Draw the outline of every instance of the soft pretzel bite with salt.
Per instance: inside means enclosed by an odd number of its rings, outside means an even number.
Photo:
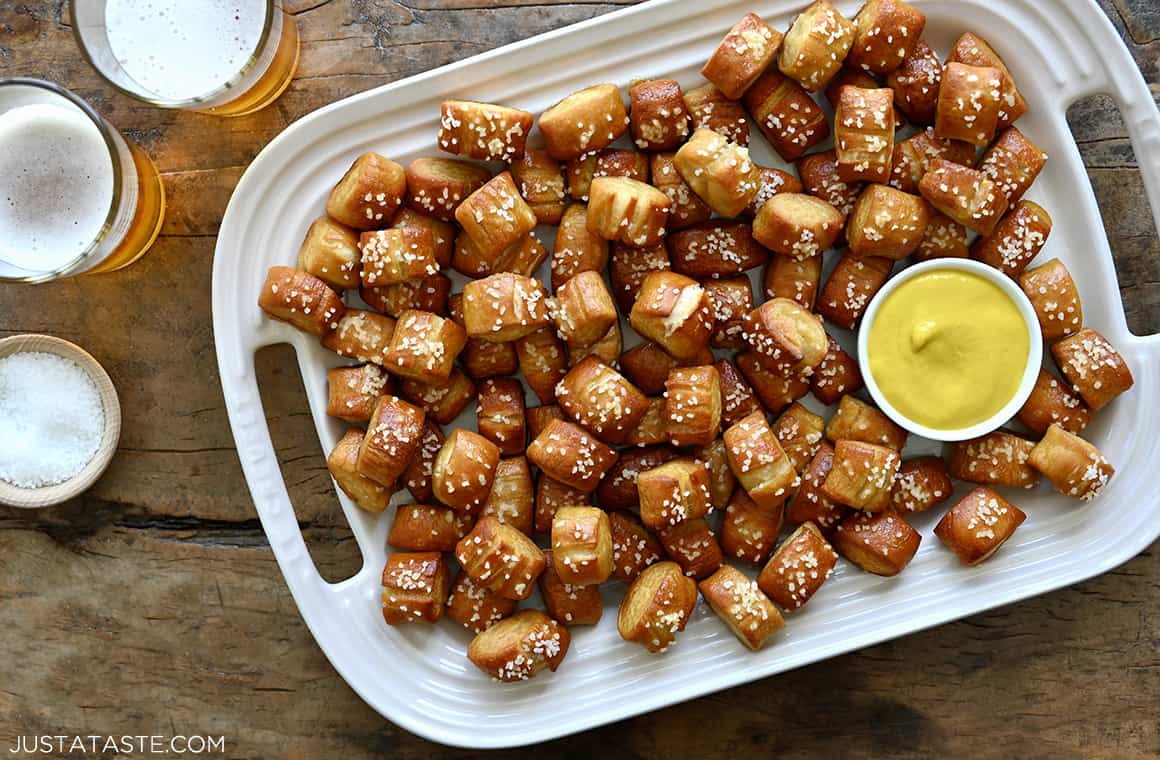
[[[404,168],[399,164],[373,152],[367,152],[358,157],[330,193],[326,205],[326,212],[329,217],[340,223],[357,230],[371,230],[388,225],[403,203],[406,192],[406,178]]]
[[[806,604],[832,574],[837,561],[838,555],[817,526],[811,522],[804,522],[777,549],[757,578],[757,583],[762,592],[788,612],[796,611]]]
[[[402,397],[422,408],[429,418],[442,425],[451,424],[476,396],[476,389],[474,384],[459,367],[454,367],[447,381],[440,384],[430,384],[407,378],[402,379],[399,384],[399,392]]]
[[[889,276],[894,262],[880,257],[858,257],[847,251],[842,254],[818,296],[816,313],[838,326],[847,329],[854,329],[872,298],[885,283]]]
[[[721,359],[714,363],[720,379],[722,403],[722,425],[729,427],[754,412],[760,411],[762,407],[751,387],[735,364],[727,359]]]
[[[781,508],[792,489],[798,486],[800,481],[793,462],[785,453],[762,412],[755,412],[726,430],[723,437],[728,455],[729,465],[740,484],[759,507],[768,510]]]
[[[891,488],[902,461],[898,452],[884,446],[853,440],[837,440],[832,465],[822,486],[823,492],[831,499],[852,508],[868,512],[880,512],[890,507]]]
[[[1007,209],[1008,205],[1004,196],[986,175],[975,169],[941,159],[935,159],[919,183],[919,193],[936,209],[967,228],[984,236],[990,235]]]
[[[963,565],[970,566],[977,565],[992,556],[1026,518],[1024,513],[991,489],[981,486],[974,489],[952,506],[935,527],[934,532],[941,542],[955,553]]]
[[[393,379],[376,363],[350,367],[346,366],[333,368],[327,371],[328,396],[326,414],[353,424],[368,422],[373,414],[374,407],[380,396],[394,394]]]
[[[560,506],[553,518],[551,534],[552,560],[556,573],[563,582],[576,586],[599,585],[610,577],[612,566],[612,552],[611,531],[607,514],[596,506]]]
[[[626,132],[629,120],[619,88],[614,84],[597,84],[569,95],[541,114],[538,123],[545,140],[548,153],[557,160],[566,160],[582,158],[608,146]]]
[[[814,523],[824,535],[828,536],[832,534],[838,524],[851,510],[829,498],[822,490],[822,486],[833,464],[834,449],[828,442],[822,441],[818,450],[801,477],[801,484],[785,505],[785,520],[792,525],[799,525],[808,522]]]
[[[1017,418],[1033,432],[1042,436],[1052,424],[1058,424],[1066,431],[1077,434],[1085,428],[1090,420],[1090,412],[1082,400],[1061,380],[1041,369],[1032,392],[1023,406],[1017,414]]]
[[[540,610],[527,609],[501,620],[476,635],[469,645],[467,655],[469,660],[485,674],[501,682],[527,681],[545,668],[553,672],[558,668],[567,653],[571,639],[567,628]]]
[[[865,181],[883,183],[890,179],[895,131],[893,102],[893,91],[888,88],[864,88],[845,86],[839,93],[834,119],[835,145],[839,176],[845,181]]]
[[[743,275],[735,278],[705,281],[704,286],[709,295],[714,310],[714,331],[711,341],[711,347],[744,350],[747,346],[743,336],[742,318],[754,308],[751,280]]]
[[[515,343],[520,369],[527,383],[542,403],[553,403],[555,399],[555,390],[558,382],[564,377],[568,370],[566,347],[553,328],[542,328],[520,339]]]
[[[885,414],[868,403],[848,393],[841,398],[837,411],[826,425],[826,437],[833,442],[844,440],[861,441],[887,447],[900,452],[905,446],[908,436],[907,431],[895,423]]]
[[[1047,211],[1032,201],[1020,200],[998,222],[992,231],[976,240],[970,248],[971,257],[988,264],[1002,271],[1010,277],[1017,278],[1044,247],[1054,224]]]
[[[425,418],[420,436],[419,443],[414,454],[401,475],[401,482],[418,504],[434,501],[434,492],[432,481],[434,462],[445,441],[444,433],[437,422],[430,418]]]
[[[783,508],[766,509],[759,507],[743,489],[736,489],[726,506],[721,524],[720,545],[725,556],[731,558],[758,565],[766,562],[776,547],[783,520],[784,512]]]
[[[630,512],[619,510],[608,513],[612,536],[613,565],[611,578],[626,583],[631,583],[648,567],[660,561],[663,556],[663,548],[657,539],[647,530],[636,516]]]
[[[518,606],[518,601],[502,597],[475,583],[470,576],[461,570],[456,577],[447,601],[446,616],[476,633],[480,633],[501,620],[513,614]]]
[[[777,414],[790,404],[806,395],[810,390],[809,378],[803,374],[792,374],[785,376],[770,372],[764,361],[752,350],[735,355],[735,363],[742,375],[749,384],[764,409],[772,414]]]
[[[1066,266],[1056,258],[1037,267],[1024,271],[1018,278],[1020,286],[1034,307],[1044,339],[1051,341],[1061,338],[1078,331],[1083,325],[1082,305],[1077,287]]]
[[[712,510],[712,497],[709,472],[703,463],[691,458],[677,458],[641,472],[637,479],[637,485],[641,520],[648,527],[658,529],[677,525],[682,522],[702,517]]]
[[[501,459],[496,468],[490,492],[480,512],[480,516],[493,515],[502,522],[512,525],[526,535],[532,535],[534,525],[535,497],[533,481],[530,468],[525,457],[517,456]]]
[[[455,553],[457,561],[474,582],[492,592],[509,599],[522,600],[528,598],[534,590],[536,580],[546,565],[544,554],[530,538],[513,526],[502,522],[492,515],[479,518],[471,531],[458,542]]]
[[[671,234],[668,240],[672,271],[700,280],[736,275],[761,265],[768,259],[768,253],[754,239],[750,225],[744,222],[713,220],[689,226]]]
[[[669,372],[674,368],[680,366],[694,366],[712,362],[713,354],[707,347],[691,359],[677,360],[656,343],[646,340],[621,355],[618,360],[621,372],[639,389],[648,396],[655,396],[663,393]]]
[[[856,32],[847,60],[851,66],[858,67],[877,75],[888,74],[902,64],[920,38],[925,27],[925,15],[913,6],[901,0],[868,0],[854,18]]]
[[[969,143],[936,137],[933,128],[928,127],[895,144],[892,159],[890,186],[907,193],[916,193],[923,177],[929,170],[936,159],[946,160],[963,166],[974,167],[976,148]]]
[[[550,533],[553,520],[557,511],[564,506],[579,506],[590,505],[592,501],[590,494],[579,490],[555,480],[541,473],[536,483],[536,497],[534,523],[534,530],[538,533]]]
[[[595,357],[589,356],[572,368],[557,385],[556,400],[561,410],[571,419],[605,442],[615,444],[623,442],[628,432],[636,426],[647,410],[647,397],[622,375]]]
[[[583,204],[571,204],[565,210],[555,238],[551,260],[551,285],[553,290],[558,289],[567,280],[584,271],[603,271],[608,261],[609,253],[609,243],[588,229],[588,207]]]
[[[929,215],[926,228],[913,256],[914,262],[921,262],[939,258],[970,258],[969,237],[966,228],[941,212],[933,211]]]
[[[832,246],[842,232],[844,220],[840,212],[824,200],[802,193],[782,193],[772,197],[759,209],[753,223],[753,237],[761,244],[779,254],[799,259],[812,257],[820,254]]]
[[[786,193],[800,193],[804,191],[799,179],[789,172],[772,167],[756,165],[758,189],[745,212],[749,216],[755,216],[767,200],[779,194]]]
[[[416,453],[424,432],[424,411],[394,396],[384,395],[379,398],[359,450],[357,470],[360,474],[384,486],[393,487]]]
[[[361,281],[364,286],[387,286],[420,279],[438,274],[440,270],[435,258],[434,238],[431,230],[419,227],[403,227],[383,230],[365,231],[360,235],[359,244],[361,260]]]
[[[864,190],[855,205],[846,228],[846,235],[850,251],[859,256],[876,256],[894,260],[902,259],[912,254],[920,244],[929,219],[929,206],[921,197],[903,192],[884,184],[872,184]]]
[[[621,331],[619,320],[616,320],[603,336],[593,343],[568,345],[568,363],[570,368],[575,367],[589,357],[595,358],[607,365],[611,366],[616,363],[623,350],[623,335]]]
[[[746,92],[743,99],[746,108],[760,130],[780,157],[787,162],[793,162],[813,146],[823,141],[830,133],[830,126],[825,114],[805,89],[796,81],[771,68],[764,73]]]
[[[885,82],[894,92],[894,99],[896,106],[911,123],[920,126],[934,125],[938,98],[941,81],[943,64],[937,53],[923,40],[918,40],[898,68],[888,74]]]
[[[724,509],[736,488],[736,479],[729,466],[727,453],[724,441],[718,436],[708,443],[691,449],[693,456],[706,467],[710,476],[710,483],[711,503],[713,508],[720,510]]]
[[[1018,129],[1013,126],[1004,130],[984,154],[978,168],[992,180],[1012,205],[1019,201],[1034,182],[1047,161],[1047,155]]]
[[[454,212],[460,202],[480,188],[491,178],[491,173],[486,166],[456,159],[422,157],[411,162],[406,169],[408,205],[417,212],[431,216],[444,222],[454,222]]]
[[[393,485],[385,486],[361,474],[357,466],[359,452],[365,435],[361,428],[352,428],[345,433],[328,456],[326,462],[328,471],[339,487],[358,507],[368,512],[380,513],[385,510],[395,489]]]
[[[729,99],[738,100],[755,80],[760,76],[771,63],[777,53],[782,40],[781,33],[771,28],[756,14],[748,13],[730,29],[701,70],[701,74],[718,88]]]
[[[802,183],[804,192],[824,200],[839,211],[845,221],[853,209],[854,205],[864,186],[862,182],[846,182],[838,175],[838,164],[836,151],[832,149],[803,156],[795,161],[795,166]]]
[[[466,334],[463,328],[450,319],[428,312],[410,309],[399,316],[385,358],[384,367],[394,375],[427,384],[445,384],[450,378],[455,359],[466,343]]]
[[[543,404],[526,408],[525,413],[528,436],[533,439],[540,434],[550,421],[556,419],[565,420],[566,416],[561,408],[555,404]]]
[[[891,494],[891,508],[902,515],[925,511],[951,497],[953,487],[943,459],[937,456],[921,456],[903,461],[894,481]]]
[[[500,459],[500,450],[494,443],[475,432],[456,428],[446,439],[433,464],[432,485],[435,498],[451,508],[472,514],[477,513],[489,495]]]
[[[826,354],[809,379],[811,391],[816,398],[827,406],[839,401],[844,395],[853,393],[863,387],[864,383],[857,361],[848,353],[831,337],[828,335],[828,345]]]
[[[658,531],[658,537],[668,557],[679,565],[684,574],[690,578],[699,579],[709,576],[721,566],[723,558],[720,546],[714,533],[704,518],[686,520],[674,526],[663,528]]]
[[[453,552],[456,545],[470,530],[473,524],[470,516],[443,506],[426,504],[407,504],[398,506],[387,538],[387,546],[408,551],[435,552]]]
[[[533,125],[535,115],[523,110],[487,103],[456,100],[449,100],[442,103],[440,125],[437,141],[440,148],[447,152],[481,160],[513,161],[523,157],[527,139]]]
[[[999,129],[1005,128],[1022,116],[1027,110],[1027,103],[1016,87],[1010,71],[1000,57],[985,40],[971,32],[967,32],[959,37],[951,51],[948,61],[957,62],[978,67],[993,67],[1001,72],[1000,94]]]
[[[1052,424],[1043,437],[1030,452],[1028,462],[1048,479],[1057,492],[1088,501],[1094,499],[1106,485],[1114,473],[1114,469],[1096,446],[1056,424]]]
[[[720,427],[722,405],[720,379],[715,367],[711,365],[677,367],[670,370],[665,386],[665,414],[670,439],[674,445],[681,446],[705,445],[717,437]]]
[[[558,225],[562,216],[565,205],[565,180],[560,164],[543,149],[527,149],[522,157],[511,163],[510,170],[520,194],[532,210],[539,224]]]
[[[652,184],[668,196],[671,203],[668,225],[670,230],[681,229],[708,220],[713,210],[697,195],[683,178],[676,167],[675,153],[658,153],[650,156]]]
[[[841,68],[853,42],[855,31],[855,25],[843,16],[828,0],[816,0],[795,18],[784,37],[778,59],[778,67],[781,72],[796,81],[809,91],[816,91],[825,87]]]
[[[823,439],[825,423],[822,417],[811,412],[799,403],[794,402],[777,418],[772,426],[774,436],[798,473],[803,472],[818,450]]]
[[[667,79],[641,81],[633,85],[629,90],[630,108],[630,128],[635,147],[647,151],[664,151],[673,150],[680,146],[690,134],[689,117],[684,103],[682,90],[677,80]]]
[[[270,267],[258,299],[258,305],[267,316],[278,321],[285,322],[304,332],[321,337],[335,330],[346,310],[340,295],[321,279],[307,272],[283,266]]]
[[[948,472],[952,478],[976,484],[1031,488],[1039,482],[1039,474],[1027,461],[1035,443],[1008,432],[999,430],[978,438],[952,444],[947,463]]]
[[[1085,328],[1076,333],[1051,344],[1051,352],[1064,377],[1093,412],[1101,409],[1116,397],[1131,388],[1134,383],[1132,373],[1120,353],[1099,333],[1091,328]]]
[[[677,151],[674,161],[679,172],[689,187],[717,213],[725,217],[736,217],[745,210],[758,190],[756,166],[749,157],[748,149],[707,128],[698,128],[688,142]]]
[[[895,512],[888,510],[880,512],[856,511],[841,521],[834,533],[833,543],[839,554],[866,572],[888,577],[897,575],[908,565],[917,552],[922,536]]]
[[[712,305],[704,288],[693,279],[668,271],[649,273],[642,283],[636,300],[629,315],[630,324],[641,336],[656,343],[676,359],[694,359],[707,348],[714,326]]]
[[[642,282],[647,274],[656,271],[665,271],[670,269],[670,257],[665,243],[645,248],[638,248],[616,243],[613,247],[608,266],[612,294],[620,311],[626,313],[631,310]]]
[[[311,274],[337,290],[358,289],[360,282],[361,253],[358,246],[358,232],[324,215],[314,219],[309,228],[298,253],[297,268]]]
[[[639,501],[637,478],[641,473],[677,458],[680,453],[671,445],[654,445],[636,449],[630,449],[623,452],[616,463],[605,475],[595,493],[599,502],[604,508],[612,510],[626,510],[638,507]]]
[[[394,552],[389,555],[380,580],[383,588],[381,596],[383,617],[388,626],[416,622],[435,623],[442,617],[450,586],[450,572],[443,556],[437,552]]]
[[[579,426],[569,422],[553,420],[527,448],[527,458],[549,477],[589,494],[596,489],[601,479],[618,458],[616,452]]]
[[[466,283],[463,294],[463,321],[467,336],[493,342],[515,341],[552,324],[548,306],[548,296],[539,280],[514,273],[500,273]]]
[[[537,217],[521,195],[509,171],[504,171],[494,177],[462,201],[455,211],[455,217],[481,258],[489,267],[494,265],[506,249],[523,239],[537,225]]]
[[[653,186],[637,180],[624,177],[598,177],[593,179],[590,187],[587,220],[589,231],[606,240],[617,241],[638,247],[657,246],[664,239],[671,203],[667,195]]]
[[[374,309],[397,319],[407,310],[418,310],[441,314],[446,312],[451,286],[451,280],[442,274],[435,275],[416,280],[384,286],[378,285],[361,287],[359,293],[361,298]]]
[[[593,271],[584,271],[572,277],[558,288],[556,297],[549,300],[549,308],[559,333],[569,346],[588,346],[601,339],[616,322],[618,318],[615,304],[600,273]]]
[[[683,99],[694,131],[702,128],[712,130],[731,142],[743,147],[749,145],[749,125],[744,108],[736,101],[726,97],[712,82],[684,92]]]
[[[599,585],[577,585],[563,580],[555,568],[553,558],[554,552],[546,550],[547,564],[538,581],[542,599],[549,614],[559,622],[569,625],[596,625],[602,616],[603,608]]]
[[[515,378],[484,379],[478,386],[476,411],[478,432],[498,447],[502,455],[510,456],[521,453],[525,446],[526,428],[524,396],[522,384]]]
[[[813,311],[821,279],[823,258],[821,254],[800,259],[796,257],[777,254],[771,257],[763,275],[763,291],[766,298],[787,298],[797,303],[804,309]]]
[[[631,583],[619,608],[617,626],[620,636],[626,641],[639,643],[652,653],[664,652],[671,646],[679,632],[683,631],[691,616],[697,601],[698,592],[696,583],[684,575],[679,565],[671,560],[653,564],[643,570]]]
[[[381,365],[385,363],[385,359],[397,321],[389,317],[372,311],[356,309],[347,309],[337,324],[337,328],[321,339],[321,345],[341,356],[361,362],[369,362]]]
[[[994,139],[999,121],[1002,73],[994,67],[978,67],[952,61],[944,67],[936,108],[935,133],[938,137],[959,140],[979,146],[986,146]]]
[[[741,642],[752,650],[761,649],[772,635],[784,627],[784,621],[774,604],[759,588],[756,582],[732,566],[725,565],[698,584],[702,595],[713,610]]]
[[[630,446],[650,446],[670,443],[667,419],[665,415],[665,399],[661,397],[648,397],[648,409],[638,425],[630,431],[624,442]]]
[[[820,320],[793,301],[775,297],[750,312],[743,320],[743,332],[745,339],[762,364],[772,372],[783,376],[798,375],[809,375],[820,363],[828,350],[828,338]]]

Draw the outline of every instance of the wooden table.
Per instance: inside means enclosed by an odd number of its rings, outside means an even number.
[[[0,511],[0,749],[29,734],[225,734],[229,757],[438,757],[463,755],[413,737],[372,712],[335,674],[303,625],[260,530],[237,460],[218,382],[210,318],[210,276],[215,234],[234,185],[254,154],[293,120],[335,99],[610,10],[615,3],[548,4],[531,0],[290,0],[302,33],[302,66],[290,89],[271,109],[235,120],[153,109],[113,93],[79,57],[60,2],[0,2],[0,74],[50,78],[79,92],[151,154],[164,176],[170,204],[162,235],[150,255],[126,272],[35,287],[0,285],[0,335],[41,331],[79,342],[105,364],[121,392],[125,423],[119,454],[105,477],[82,500],[40,512]],[[552,755],[705,756],[980,757],[1133,758],[1160,755],[1160,555],[1154,547],[1113,572],[1074,587],[549,745]],[[1122,121],[1108,99],[1096,98],[1075,106],[1072,122],[1105,218],[1131,327],[1140,334],[1160,331],[1160,248]],[[329,578],[355,572],[357,552],[341,515],[289,353],[273,349],[260,357],[266,409],[301,523],[316,562]],[[1160,13],[1154,0],[1101,0],[1155,91],[1160,94]]]

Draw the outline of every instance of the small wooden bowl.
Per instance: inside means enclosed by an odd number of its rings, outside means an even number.
[[[86,491],[106,470],[116,450],[121,430],[121,409],[114,385],[104,368],[89,354],[74,344],[59,338],[45,335],[29,334],[0,339],[0,358],[19,353],[37,352],[54,354],[73,361],[87,373],[96,386],[103,407],[105,426],[98,449],[90,461],[72,478],[56,485],[33,488],[19,487],[0,479],[0,504],[22,508],[39,508],[61,503]]]

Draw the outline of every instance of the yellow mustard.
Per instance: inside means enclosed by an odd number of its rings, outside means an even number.
[[[867,357],[870,371],[884,397],[904,416],[931,429],[960,430],[988,419],[1012,399],[1020,385],[1030,351],[1030,335],[1017,306],[1000,287],[974,273],[954,270],[932,270],[904,282],[885,298],[868,330]]]

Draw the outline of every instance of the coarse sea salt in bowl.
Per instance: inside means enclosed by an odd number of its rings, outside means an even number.
[[[5,429],[0,439],[0,504],[32,509],[60,503],[83,493],[102,475],[115,453],[121,430],[121,409],[113,383],[103,367],[83,349],[65,340],[45,335],[17,335],[0,340],[0,428]]]

